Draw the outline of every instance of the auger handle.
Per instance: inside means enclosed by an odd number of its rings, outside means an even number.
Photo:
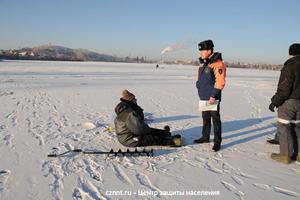
[[[48,157],[58,157],[62,156],[71,152],[75,152],[78,153],[82,152],[82,149],[73,149],[75,150],[71,150],[60,154],[49,154]]]

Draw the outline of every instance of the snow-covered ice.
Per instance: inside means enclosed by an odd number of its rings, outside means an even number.
[[[88,62],[1,61],[0,68],[0,200],[23,199],[87,199],[242,199],[300,199],[300,165],[296,163],[285,165],[270,160],[270,153],[279,151],[279,147],[265,143],[268,137],[272,138],[276,131],[276,113],[271,113],[268,109],[270,98],[275,91],[279,75],[279,71],[264,71],[245,69],[227,69],[227,80],[221,104],[221,114],[223,125],[223,140],[221,152],[211,152],[212,144],[193,144],[193,140],[200,137],[202,121],[198,108],[198,98],[195,83],[196,66],[162,65],[162,68],[155,69],[155,64],[132,64]],[[127,149],[118,144],[113,128],[114,110],[123,89],[127,89],[136,95],[138,102],[144,109],[147,122],[154,127],[161,128],[168,123],[174,134],[182,134],[185,145],[181,148],[154,147],[154,157],[109,157],[102,155],[87,155],[72,153],[60,158],[47,158],[48,153],[59,153],[76,148],[94,150]],[[195,194],[202,191],[219,191],[219,195],[211,196],[200,196]],[[165,192],[174,193],[168,196]]]

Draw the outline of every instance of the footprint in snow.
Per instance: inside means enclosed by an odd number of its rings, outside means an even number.
[[[300,176],[300,170],[293,168],[291,169],[295,174]]]
[[[199,156],[198,156],[194,158],[196,159],[195,160],[201,163],[205,164],[207,159],[205,158],[203,158]]]
[[[242,197],[246,195],[241,191],[240,191],[233,185],[227,182],[223,181],[221,181],[221,184],[228,190],[236,195],[242,200],[245,199]]]
[[[107,198],[101,194],[101,193],[95,185],[88,180],[85,180],[81,178],[79,178],[79,181],[81,188],[76,191],[74,189],[73,196],[74,194],[74,193],[80,197],[88,196],[89,198],[87,199],[102,200],[106,200]],[[82,195],[84,194],[83,191],[84,191],[86,195]],[[78,193],[79,192],[81,193]],[[73,197],[74,199],[74,196]]]
[[[213,173],[224,174],[225,172],[226,171],[217,168],[211,163],[207,162],[205,168],[209,170],[210,171],[215,172]]]
[[[74,148],[71,144],[65,143],[64,146],[66,149],[66,150],[70,151],[75,149]]]
[[[91,177],[95,180],[98,181],[103,182],[103,179],[100,172],[99,172],[100,170],[103,171],[103,167],[98,166],[95,162],[89,159],[90,160],[84,159],[84,163],[86,164],[86,170]]]
[[[2,192],[5,188],[6,190],[6,185],[8,180],[11,173],[10,170],[1,170],[0,173],[0,192]]]
[[[260,189],[264,190],[268,190],[272,188],[269,186],[270,185],[259,183],[253,183],[252,185],[257,188]]]
[[[225,161],[222,165],[222,169],[224,170],[231,171],[229,170],[235,171],[236,169],[232,166],[226,162]]]
[[[75,188],[73,192],[72,197],[74,200],[84,200],[85,198],[84,192],[79,188]]]
[[[242,177],[252,179],[256,179],[258,178],[254,176],[246,173],[241,172],[237,172],[236,174]]]
[[[62,194],[64,187],[63,179],[64,177],[64,172],[58,160],[55,160],[51,161],[45,161],[42,165],[42,172],[43,172],[45,177],[46,177],[50,176],[52,179],[52,183],[50,183],[50,186],[52,194],[55,200],[56,199],[62,199]]]
[[[147,170],[151,172],[157,172],[158,171],[156,167],[157,164],[153,163],[154,162],[147,161],[147,165],[148,165],[146,169]]]
[[[244,181],[238,177],[234,175],[231,176],[231,177],[237,184],[242,185],[244,184]]]
[[[136,176],[136,177],[140,183],[142,185],[150,189],[150,190],[160,192],[160,189],[152,184],[152,183],[148,177],[148,176],[142,173],[138,173]]]
[[[279,187],[273,187],[273,190],[276,192],[290,196],[297,197],[299,197],[300,195],[296,192],[289,190]]]
[[[9,134],[5,136],[4,136],[3,140],[4,140],[6,145],[10,148],[12,148],[13,147],[13,143],[14,135]]]
[[[194,162],[191,161],[186,159],[181,160],[191,166],[198,168],[203,168],[202,163],[201,164]]]
[[[132,185],[134,184],[132,182],[125,172],[121,169],[119,165],[111,164],[111,166],[112,170],[118,179],[127,184]]]

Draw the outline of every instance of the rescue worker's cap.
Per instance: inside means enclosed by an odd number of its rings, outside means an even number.
[[[300,55],[300,44],[299,43],[296,43],[292,44],[289,48],[289,55],[295,56],[296,55]]]
[[[122,99],[129,101],[131,101],[135,99],[135,95],[131,93],[127,90],[123,90],[122,95]]]
[[[204,50],[213,50],[214,45],[212,41],[213,40],[207,40],[200,42],[198,45],[199,51]]]

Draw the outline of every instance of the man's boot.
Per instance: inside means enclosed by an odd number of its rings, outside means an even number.
[[[173,139],[174,147],[181,147],[182,146],[182,142],[181,135],[176,135],[172,137]]]
[[[162,141],[161,140],[161,145],[166,146],[176,147],[180,147],[182,146],[182,142],[181,137],[180,135],[176,135],[174,136],[168,137],[164,137]]]
[[[299,162],[300,162],[300,154],[299,152],[296,158],[296,161]]]
[[[167,124],[166,126],[165,124],[164,129],[166,132],[170,132],[170,128]]]
[[[165,136],[171,137],[170,127],[167,125],[165,126],[164,127]]]
[[[278,162],[280,162],[286,164],[292,163],[291,162],[291,158],[289,156],[285,156],[280,154],[274,153],[272,153],[271,156],[272,159]]]

